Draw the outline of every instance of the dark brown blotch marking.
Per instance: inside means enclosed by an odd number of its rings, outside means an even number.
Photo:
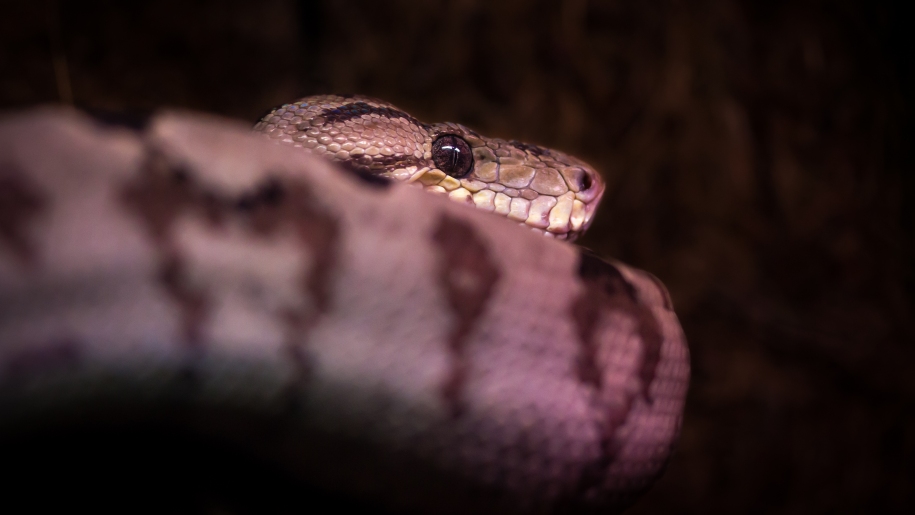
[[[200,342],[200,328],[212,309],[212,301],[208,292],[192,285],[188,280],[186,260],[182,258],[172,234],[175,222],[184,216],[200,216],[217,230],[230,220],[237,220],[254,235],[267,236],[287,226],[293,227],[299,240],[310,249],[315,258],[311,269],[302,273],[302,288],[313,301],[315,309],[294,315],[282,314],[284,322],[289,328],[289,340],[299,344],[320,315],[331,308],[331,286],[338,254],[339,228],[337,219],[320,208],[308,185],[301,182],[284,182],[271,177],[239,196],[228,196],[208,189],[197,181],[193,172],[186,167],[173,164],[158,150],[151,149],[138,177],[121,190],[121,199],[126,208],[140,219],[159,249],[159,282],[181,308],[185,337],[188,343],[193,345]]]
[[[655,376],[663,338],[660,327],[651,310],[640,302],[634,287],[625,278],[619,269],[583,248],[580,253],[579,274],[585,290],[573,303],[570,310],[578,332],[580,351],[576,365],[579,380],[594,390],[595,407],[605,416],[598,431],[601,435],[601,457],[584,469],[579,485],[579,491],[585,493],[600,486],[608,468],[615,458],[618,449],[615,440],[615,433],[628,417],[633,399],[628,399],[624,406],[608,406],[601,402],[601,391],[603,387],[603,368],[598,359],[599,343],[596,339],[596,334],[602,315],[611,312],[622,313],[632,318],[637,324],[642,348],[642,362],[639,369],[642,396],[648,404],[653,401],[649,393],[649,388]]]
[[[186,343],[195,346],[201,342],[200,328],[210,310],[210,303],[206,292],[192,286],[187,277],[186,263],[178,256],[173,254],[166,257],[160,265],[158,275],[158,281],[165,289],[169,295],[181,308],[182,324],[182,329]]]
[[[286,199],[286,190],[278,180],[272,178],[259,185],[251,191],[240,195],[234,202],[233,208],[237,211],[249,216],[259,211],[279,207]]]
[[[0,242],[6,245],[24,265],[32,265],[35,261],[36,247],[29,237],[29,224],[35,219],[47,211],[49,203],[48,199],[39,188],[27,179],[25,173],[16,166],[9,163],[1,163],[0,168]]]
[[[334,157],[334,161],[338,163],[347,171],[355,173],[362,180],[373,183],[372,185],[379,185],[378,181],[382,180],[384,185],[388,185],[390,181],[378,175],[388,170],[403,168],[414,166],[418,168],[435,166],[431,160],[417,159],[412,154],[408,155],[397,155],[385,156],[380,154],[375,156],[370,156],[363,154],[350,159],[338,160]]]
[[[236,210],[244,214],[254,232],[261,235],[268,235],[288,226],[293,227],[300,241],[310,249],[314,258],[311,269],[302,272],[301,287],[314,303],[313,310],[287,310],[279,314],[285,327],[287,355],[298,371],[297,378],[291,382],[286,394],[288,411],[298,410],[300,395],[313,367],[310,357],[306,349],[308,333],[322,315],[332,308],[332,287],[339,255],[341,233],[338,218],[318,207],[316,197],[308,185],[300,182],[283,183],[272,178],[237,201]]]
[[[577,326],[583,351],[581,355],[587,361],[596,357],[595,330],[601,313],[612,311],[621,312],[633,318],[637,323],[640,338],[643,348],[640,376],[643,396],[648,403],[652,402],[648,390],[655,375],[655,370],[660,358],[660,352],[663,338],[659,324],[649,307],[642,304],[633,285],[627,281],[618,269],[587,250],[581,249],[580,256],[579,275],[583,282],[586,291],[574,303],[571,311]],[[579,366],[581,380],[599,386],[599,382],[595,383],[590,379],[586,380],[590,371],[597,370],[598,365],[584,363]]]
[[[187,345],[196,346],[200,343],[200,328],[212,308],[208,293],[190,284],[187,275],[187,264],[178,251],[172,237],[173,226],[179,218],[191,212],[199,212],[212,222],[221,219],[219,201],[215,196],[206,194],[192,179],[191,173],[184,167],[171,165],[163,154],[153,149],[148,152],[138,178],[122,187],[120,199],[126,209],[140,219],[159,249],[159,268],[156,279],[180,308],[182,319],[182,330]]]
[[[363,101],[348,103],[335,108],[326,109],[319,115],[325,119],[326,123],[340,123],[367,115],[376,114],[382,117],[390,119],[402,118],[408,120],[410,123],[422,126],[423,124],[409,114],[390,107],[372,105]]]
[[[454,319],[454,325],[449,336],[448,344],[451,357],[451,367],[450,372],[442,387],[442,393],[452,416],[457,418],[463,411],[462,389],[467,375],[467,366],[465,354],[465,345],[467,337],[486,308],[501,274],[486,244],[476,233],[472,225],[460,219],[443,214],[433,234],[433,240],[439,253],[439,281],[445,291]]]
[[[3,365],[4,372],[3,376],[9,380],[32,377],[48,371],[59,371],[66,368],[70,368],[79,363],[82,356],[82,349],[80,343],[72,338],[63,338],[38,344],[29,344],[23,349],[8,356]]]
[[[236,210],[245,216],[254,232],[261,235],[269,235],[286,226],[292,226],[301,242],[310,249],[315,258],[312,269],[304,276],[302,287],[314,301],[319,315],[330,310],[331,298],[331,286],[338,257],[340,230],[338,219],[318,206],[317,197],[306,183],[298,182],[282,183],[275,179],[270,179],[254,189],[252,193],[241,197],[236,203]]]
[[[385,156],[380,154],[372,158],[370,165],[370,170],[377,172],[390,169],[405,168],[411,166],[416,166],[420,168],[424,166],[429,166],[432,161],[416,158],[411,155],[399,155]]]
[[[122,189],[120,198],[123,205],[140,219],[156,243],[172,253],[171,231],[175,221],[189,211],[193,211],[206,203],[201,192],[190,178],[190,174],[184,167],[171,165],[162,153],[152,150],[147,153],[146,159],[136,180],[129,183]],[[219,207],[212,206],[217,212]]]
[[[371,163],[364,165],[358,164],[356,160],[350,159],[339,161],[341,168],[355,177],[364,184],[379,189],[386,189],[392,184],[392,180],[373,172],[373,167]]]

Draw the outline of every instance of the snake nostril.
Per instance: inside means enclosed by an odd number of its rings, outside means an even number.
[[[581,175],[580,182],[580,191],[585,191],[591,188],[593,184],[593,180],[590,174],[585,172]]]

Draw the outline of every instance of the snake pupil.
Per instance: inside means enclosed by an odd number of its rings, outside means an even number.
[[[470,146],[465,140],[455,135],[447,134],[440,137],[433,142],[432,149],[432,157],[436,167],[452,177],[461,178],[467,175],[473,169],[473,158]]]

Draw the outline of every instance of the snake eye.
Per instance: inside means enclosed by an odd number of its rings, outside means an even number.
[[[436,167],[450,176],[460,179],[468,174],[473,169],[473,158],[470,146],[465,140],[457,136],[450,134],[446,134],[441,136],[433,142],[432,149],[432,158]]]

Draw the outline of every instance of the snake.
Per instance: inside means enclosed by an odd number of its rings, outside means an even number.
[[[174,512],[179,502],[206,512],[325,512],[533,514],[560,513],[618,513],[634,503],[663,473],[680,433],[690,372],[688,347],[668,293],[656,276],[571,244],[591,223],[606,185],[594,168],[572,156],[536,145],[487,137],[456,123],[425,124],[389,103],[360,95],[317,95],[273,108],[253,126],[207,114],[164,110],[138,122],[113,123],[64,106],[37,108],[0,115],[0,449],[14,478],[7,497],[26,497],[26,487],[39,483],[55,494],[27,498],[35,506],[103,505],[124,511],[117,494],[129,493],[133,509]]]

